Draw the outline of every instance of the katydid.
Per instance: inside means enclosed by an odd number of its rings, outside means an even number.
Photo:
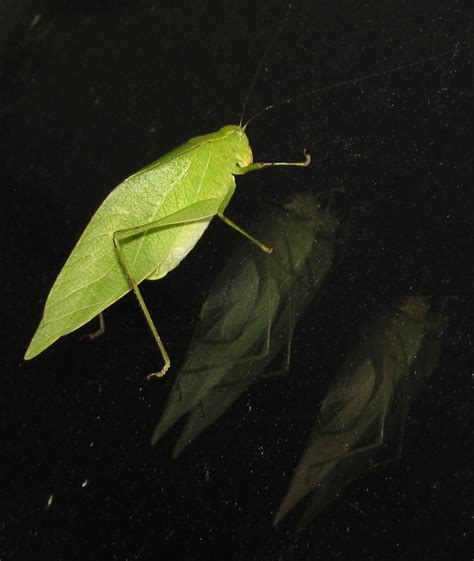
[[[224,212],[235,191],[235,176],[272,166],[306,166],[311,162],[308,154],[303,162],[253,163],[253,157],[244,125],[228,125],[213,133],[193,138],[119,184],[108,196],[93,216],[58,276],[47,299],[42,320],[25,354],[25,359],[30,359],[39,354],[58,339],[87,323],[131,290],[133,290],[160,351],[164,362],[161,370],[149,376],[163,376],[170,367],[170,359],[142,296],[138,285],[144,280],[159,280],[178,265],[193,248],[215,215],[268,253],[272,251],[225,216]]]
[[[248,124],[264,112],[303,98],[345,85],[353,84],[382,75],[387,75],[443,56],[447,53],[384,71],[305,92],[294,97],[266,107],[242,125],[246,105],[258,75],[281,28],[273,38],[259,64],[245,100],[239,125],[228,125],[213,133],[194,138],[136,173],[118,185],[103,202],[90,221],[58,276],[49,294],[41,321],[25,354],[27,360],[38,355],[61,337],[83,326],[131,290],[133,290],[160,351],[164,362],[161,370],[149,376],[163,376],[170,367],[170,359],[143,299],[138,285],[144,280],[158,280],[175,268],[194,247],[215,215],[249,239],[264,251],[270,253],[271,249],[250,235],[223,214],[235,191],[235,176],[272,166],[306,166],[311,162],[308,154],[302,162],[253,163],[253,156],[245,130]]]
[[[304,497],[314,490],[321,490],[321,485],[330,474],[353,456],[375,451],[384,443],[386,422],[394,405],[394,397],[399,387],[406,398],[399,405],[400,424],[398,432],[398,447],[401,447],[410,400],[409,389],[413,382],[430,373],[423,373],[419,356],[425,352],[425,340],[434,333],[440,335],[441,321],[432,321],[428,299],[420,295],[414,295],[405,299],[392,311],[383,315],[362,335],[360,343],[346,359],[321,405],[320,412],[309,438],[307,447],[296,469],[286,495],[274,517],[274,526]],[[437,361],[430,361],[433,370]],[[433,345],[429,345],[430,353]]]
[[[270,240],[276,255],[270,259],[257,248],[254,252],[244,243],[230,259],[213,284],[200,313],[200,320],[152,439],[152,445],[184,415],[188,415],[186,426],[173,453],[174,458],[198,434],[222,415],[252,383],[256,381],[277,355],[286,347],[286,369],[289,365],[291,344],[295,324],[324,281],[333,260],[338,220],[327,211],[322,211],[316,197],[310,193],[292,193],[286,203],[264,213],[256,225],[256,232]]]

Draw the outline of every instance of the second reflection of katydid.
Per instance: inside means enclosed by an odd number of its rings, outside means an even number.
[[[408,297],[394,311],[381,316],[361,338],[360,343],[344,362],[321,405],[320,411],[308,440],[306,449],[296,469],[285,496],[274,518],[275,526],[305,495],[312,494],[298,525],[298,531],[302,530],[358,476],[383,463],[395,460],[400,456],[405,423],[410,405],[414,398],[423,388],[436,365],[440,349],[441,319],[442,311],[436,314],[431,311],[427,299],[421,296]]]
[[[170,393],[167,405],[152,437],[152,445],[184,415],[188,414],[187,422],[173,453],[174,458],[206,428],[219,418],[265,370],[275,358],[286,347],[285,371],[288,367],[293,331],[298,320],[322,284],[332,263],[338,222],[330,212],[322,209],[312,194],[296,194],[282,207],[266,215],[256,227],[255,235],[265,231],[265,238],[275,251],[269,256],[247,244],[242,244],[239,250],[232,256],[212,287],[200,315],[201,322],[194,335],[182,368]]]

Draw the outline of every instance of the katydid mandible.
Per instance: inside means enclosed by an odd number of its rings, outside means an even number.
[[[244,125],[227,125],[216,132],[194,138],[123,181],[109,194],[93,216],[58,276],[49,294],[42,319],[25,354],[25,359],[31,359],[39,354],[61,337],[83,326],[132,289],[135,294],[163,358],[163,368],[149,376],[163,376],[170,367],[170,359],[140,292],[139,285],[143,280],[159,280],[178,265],[193,248],[215,215],[266,252],[272,251],[225,216],[224,212],[235,191],[235,176],[272,166],[306,166],[311,162],[308,154],[303,162],[253,163],[253,157]]]

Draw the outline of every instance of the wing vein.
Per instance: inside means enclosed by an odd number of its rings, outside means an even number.
[[[59,300],[55,300],[55,305],[57,305],[69,298],[74,294],[98,282],[103,278],[109,274],[109,272],[115,267],[109,267],[103,274],[89,282],[80,286],[80,287],[76,288]]]
[[[196,157],[196,155],[189,160],[187,165],[182,172],[175,181],[171,183],[169,187],[161,197],[160,204],[175,186],[188,172]],[[141,239],[134,258],[132,264],[132,268],[134,267],[140,253],[146,236],[149,232],[145,232],[141,235]],[[161,205],[157,205],[156,208],[151,217],[150,223],[154,221],[159,210]]]
[[[193,202],[196,202],[199,195],[202,189],[203,183],[204,183],[204,179],[208,171],[209,166],[211,158],[211,151],[209,151],[209,153],[205,168],[203,171],[200,183],[195,197]]]

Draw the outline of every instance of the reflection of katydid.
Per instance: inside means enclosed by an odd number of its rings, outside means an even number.
[[[383,316],[364,335],[356,349],[347,357],[324,400],[304,453],[296,469],[286,495],[275,516],[275,525],[305,496],[312,491],[318,492],[327,479],[331,480],[333,472],[342,471],[355,463],[349,460],[357,455],[362,457],[361,464],[369,463],[368,458],[384,443],[387,417],[394,402],[394,395],[400,390],[400,403],[394,409],[394,420],[399,417],[399,424],[396,436],[397,453],[400,454],[406,420],[410,403],[410,388],[413,384],[412,378],[420,377],[418,358],[430,333],[440,329],[441,321],[433,322],[428,320],[429,305],[427,299],[421,296],[411,296],[399,305],[394,312]],[[328,499],[314,500],[316,506]]]
[[[289,366],[292,336],[296,323],[324,281],[333,260],[338,220],[327,211],[322,211],[316,197],[309,193],[293,193],[285,203],[262,215],[256,226],[257,237],[265,235],[274,248],[275,256],[269,259],[261,251],[251,248],[245,243],[231,257],[210,288],[207,299],[201,310],[199,323],[152,439],[153,445],[183,416],[189,414],[186,425],[173,453],[174,458],[199,434],[223,415],[231,406],[262,374],[278,354],[286,347],[286,370]],[[279,373],[274,371],[265,375],[274,375]]]
[[[223,214],[235,190],[235,176],[270,166],[307,166],[311,160],[307,154],[304,162],[253,163],[253,156],[243,124],[243,115],[249,97],[248,93],[239,125],[228,125],[216,132],[192,139],[125,180],[112,191],[93,216],[58,276],[48,297],[41,322],[25,354],[25,359],[31,359],[55,342],[58,338],[75,330],[91,320],[132,289],[134,291],[164,360],[164,366],[156,375],[163,376],[170,366],[170,360],[137,286],[145,279],[156,280],[163,277],[180,263],[201,237],[213,216],[217,216],[267,252],[271,250],[240,228]],[[268,106],[248,120],[247,124],[263,112],[315,94],[393,73],[440,57],[430,57],[423,60],[305,92],[282,102]],[[260,62],[251,85],[251,90],[281,26]]]
[[[112,191],[93,216],[59,275],[49,295],[42,320],[25,355],[26,359],[33,358],[62,336],[71,332],[88,322],[132,289],[135,293],[164,360],[164,367],[154,375],[163,376],[170,366],[170,360],[138,287],[140,281],[160,279],[177,266],[195,245],[215,215],[248,238],[267,253],[272,251],[222,214],[235,191],[235,176],[274,165],[306,166],[310,161],[309,155],[304,162],[288,163],[254,163],[248,139],[242,126],[229,125],[212,134],[194,138],[129,178]]]

